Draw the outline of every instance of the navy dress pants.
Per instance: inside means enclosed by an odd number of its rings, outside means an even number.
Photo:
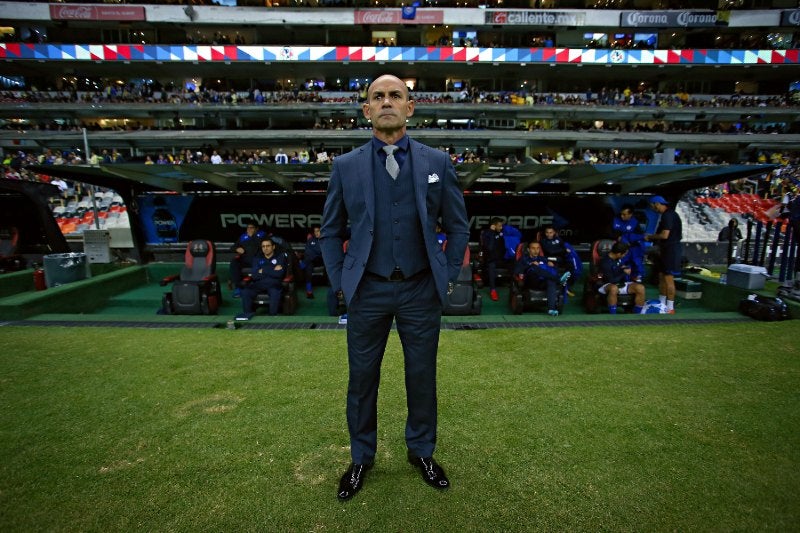
[[[432,274],[428,273],[408,280],[394,282],[378,279],[368,274],[363,277],[348,307],[347,339],[348,343],[349,377],[347,396],[347,419],[351,445],[351,456],[354,463],[371,463],[375,457],[377,445],[377,403],[381,363],[393,321],[395,321],[404,353],[405,379],[408,413],[405,429],[405,437],[408,450],[419,457],[430,457],[435,449],[437,424],[436,363],[442,309]]]

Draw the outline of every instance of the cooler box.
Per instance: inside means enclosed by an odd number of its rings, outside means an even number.
[[[47,287],[51,288],[68,283],[85,279],[90,276],[90,271],[89,264],[85,253],[62,253],[60,254],[51,254],[43,256],[43,266],[45,277]]]
[[[763,267],[744,264],[733,264],[728,267],[727,274],[727,284],[737,287],[752,290],[763,289],[768,275],[766,269]]]
[[[685,299],[702,299],[702,285],[698,282],[679,278],[675,279],[676,294]]]

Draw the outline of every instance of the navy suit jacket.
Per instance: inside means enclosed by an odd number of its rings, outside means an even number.
[[[368,143],[335,159],[324,208],[320,239],[324,261],[333,291],[343,290],[345,301],[349,304],[363,275],[373,243],[375,211],[375,193],[372,173],[373,165],[372,142]],[[447,282],[456,280],[462,264],[469,236],[468,223],[462,192],[448,154],[410,139],[410,156],[404,164],[411,164],[417,212],[420,218],[425,247],[442,305],[447,304]],[[437,219],[441,219],[442,226],[447,235],[447,246],[444,252],[438,243],[436,228]],[[342,249],[347,237],[348,225],[351,231],[347,252]]]

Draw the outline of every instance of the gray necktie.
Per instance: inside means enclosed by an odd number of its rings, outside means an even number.
[[[394,152],[398,150],[398,146],[392,145],[386,145],[382,147],[386,154],[386,163],[385,167],[390,176],[394,179],[396,179],[399,173],[399,165],[397,161],[394,156]]]

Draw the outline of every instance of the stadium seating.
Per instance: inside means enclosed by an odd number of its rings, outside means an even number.
[[[161,313],[166,314],[197,315],[205,315],[216,314],[222,301],[221,288],[216,271],[216,257],[214,244],[210,240],[197,239],[189,242],[185,254],[185,264],[179,274],[165,277],[161,280],[160,285],[165,286],[172,282],[172,290],[163,295]]]

